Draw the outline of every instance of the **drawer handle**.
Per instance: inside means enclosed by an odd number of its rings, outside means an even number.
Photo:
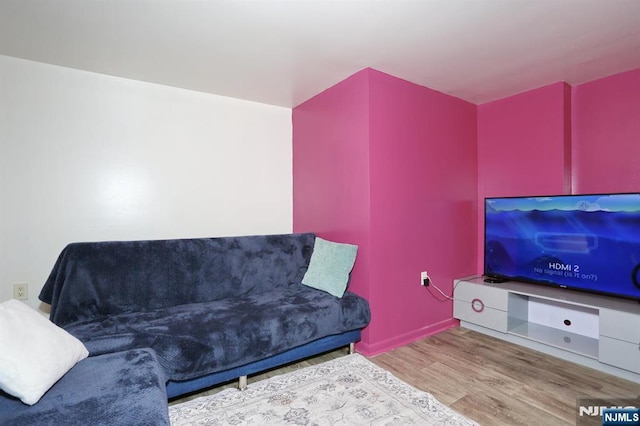
[[[474,311],[478,313],[483,312],[485,306],[481,299],[476,298],[471,301],[471,306],[473,310]]]

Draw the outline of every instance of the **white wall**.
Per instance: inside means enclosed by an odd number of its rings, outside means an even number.
[[[59,253],[68,242],[85,241],[174,238],[281,233],[292,232],[292,130],[290,109],[124,79],[0,56],[0,302],[12,297],[13,282],[29,282],[29,305],[40,307],[37,297]]]

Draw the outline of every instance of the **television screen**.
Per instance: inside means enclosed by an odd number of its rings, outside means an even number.
[[[640,300],[640,193],[628,194],[572,195],[530,197],[485,198],[485,221],[484,274],[489,277],[509,279],[560,286],[567,288]]]

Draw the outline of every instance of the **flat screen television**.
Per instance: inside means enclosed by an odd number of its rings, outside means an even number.
[[[626,298],[640,300],[640,193],[572,195],[521,197],[485,198],[484,275],[490,279],[522,281]]]

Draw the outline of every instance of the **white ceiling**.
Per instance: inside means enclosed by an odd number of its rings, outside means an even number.
[[[35,0],[0,0],[0,54],[4,55],[281,106],[293,107],[363,68],[370,67],[478,104],[559,81],[577,84],[640,67],[640,0],[333,0]]]

